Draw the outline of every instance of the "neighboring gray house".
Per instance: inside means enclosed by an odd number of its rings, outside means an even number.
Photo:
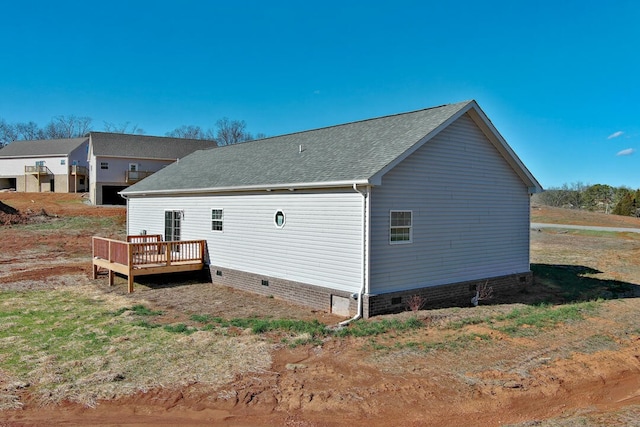
[[[469,303],[478,285],[488,282],[498,294],[501,289],[526,286],[532,279],[529,259],[530,195],[543,189],[512,150],[474,100],[197,152],[188,156],[123,191],[128,207],[127,234],[162,234],[166,240],[206,239],[210,268],[214,282],[311,306],[343,315],[370,315],[405,310],[408,297],[421,294],[430,303],[449,301]]]
[[[14,141],[0,149],[0,189],[11,189],[21,192],[44,192],[71,193],[88,191],[88,173],[87,150],[89,137],[68,139],[20,141]]]
[[[211,141],[196,140],[177,138],[98,132],[90,132],[89,137],[89,149],[87,158],[90,165],[90,199],[92,203],[97,205],[108,204],[125,204],[124,199],[117,194],[124,189],[194,151],[216,147],[216,143]]]

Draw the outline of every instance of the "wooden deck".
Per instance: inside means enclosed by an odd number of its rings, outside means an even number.
[[[203,270],[204,266],[204,252],[205,240],[179,241],[173,241],[165,242],[160,235],[142,235],[140,236],[128,236],[127,241],[123,241],[98,237],[92,237],[93,265],[93,278],[97,279],[98,268],[106,268],[109,273],[109,284],[113,285],[114,273],[119,273],[128,277],[128,292],[133,292],[134,277],[143,275],[158,274]]]

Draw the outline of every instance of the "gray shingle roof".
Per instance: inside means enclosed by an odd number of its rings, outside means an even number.
[[[52,140],[15,141],[0,149],[0,158],[29,157],[64,156],[68,155],[88,139],[86,136],[82,138],[62,139]]]
[[[195,151],[216,147],[215,141],[211,141],[176,138],[114,133],[98,132],[90,132],[93,154],[96,156],[130,158],[163,159],[176,159],[181,158]]]
[[[142,194],[152,192],[172,192],[217,191],[237,189],[298,187],[317,185],[321,187],[340,184],[372,182],[460,115],[472,108],[479,108],[474,100],[411,112],[361,121],[222,147],[203,152],[196,152],[169,166],[123,191],[125,195]]]

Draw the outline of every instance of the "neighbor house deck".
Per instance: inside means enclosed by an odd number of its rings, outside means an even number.
[[[202,270],[204,266],[204,252],[205,240],[179,241],[162,241],[161,235],[141,235],[139,236],[127,236],[127,242],[123,241],[99,237],[93,237],[92,242],[93,254],[92,258],[93,266],[93,278],[97,279],[98,268],[104,268],[108,270],[109,278],[109,284],[113,285],[114,273],[119,273],[128,277],[128,292],[133,292],[133,285],[135,276]]]

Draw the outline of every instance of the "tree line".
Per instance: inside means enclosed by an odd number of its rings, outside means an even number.
[[[45,125],[41,127],[34,121],[10,123],[0,117],[0,148],[14,141],[25,140],[46,140],[76,138],[84,136],[94,130],[91,117],[80,117],[72,115],[66,116],[55,116]],[[219,146],[228,145],[266,137],[262,132],[254,135],[246,130],[246,122],[242,120],[235,120],[225,117],[216,121],[215,126],[207,129],[194,125],[184,125],[166,133],[165,136],[177,138],[205,140],[213,141]],[[128,122],[117,124],[109,122],[103,122],[103,131],[108,132],[145,135],[145,131],[141,128]]]
[[[619,187],[615,187],[604,184],[599,184],[589,185],[579,182],[565,185],[559,187],[552,187],[539,194],[534,195],[533,202],[549,206],[576,209],[582,209],[620,215],[640,217],[640,189],[634,190],[624,186]]]

